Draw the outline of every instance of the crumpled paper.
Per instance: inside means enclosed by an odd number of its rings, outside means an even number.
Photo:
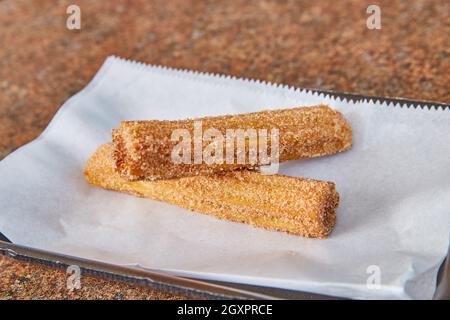
[[[105,262],[162,270],[184,276],[278,287],[360,299],[385,298],[432,298],[435,287],[437,269],[448,249],[450,221],[450,110],[424,110],[364,101],[355,103],[301,90],[254,81],[155,67],[109,57],[87,87],[66,102],[40,137],[11,154],[0,163],[0,230],[14,243]],[[82,173],[86,161],[100,144],[110,141],[111,131],[122,120],[151,119],[179,119],[211,115],[239,113],[325,103],[343,113],[352,125],[355,144],[350,151],[327,157],[284,163],[280,165],[280,174],[334,181],[341,196],[335,229],[327,240],[308,239],[221,220],[167,204],[100,189],[88,185]]]

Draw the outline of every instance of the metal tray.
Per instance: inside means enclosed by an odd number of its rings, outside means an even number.
[[[300,299],[309,300],[342,299],[342,298],[297,291],[241,284],[211,281],[202,281],[175,276],[158,271],[152,271],[120,266],[41,250],[11,243],[4,235],[0,233],[0,254],[22,261],[36,263],[65,270],[69,265],[76,265],[80,267],[82,274],[97,276],[105,278],[133,283],[177,294],[189,295],[198,298],[223,299]],[[358,102],[363,100],[385,103],[389,105],[413,108],[422,108],[435,109],[442,108],[450,111],[450,105],[442,102],[415,100],[400,98],[394,98],[371,96],[342,92],[325,91],[309,89],[311,92],[350,101]],[[450,249],[447,256],[443,262],[438,273],[437,287],[433,298],[439,300],[450,299]]]

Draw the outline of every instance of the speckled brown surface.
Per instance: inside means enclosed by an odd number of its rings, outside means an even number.
[[[316,157],[333,154],[350,149],[352,144],[352,131],[350,125],[340,112],[333,110],[326,105],[292,108],[281,110],[264,111],[244,114],[171,121],[123,121],[118,129],[113,130],[112,138],[115,148],[114,155],[116,167],[120,174],[130,180],[152,180],[165,179],[222,173],[229,170],[253,169],[262,164],[261,158],[250,161],[251,147],[247,146],[241,153],[237,148],[240,143],[226,143],[222,151],[226,157],[227,148],[233,150],[229,158],[223,163],[195,163],[194,158],[189,159],[191,163],[173,163],[172,151],[178,142],[173,141],[171,137],[175,129],[192,130],[196,121],[200,121],[203,129],[213,128],[226,136],[229,129],[236,129],[265,128],[269,133],[273,127],[279,131],[279,156],[276,161],[281,162],[291,160]],[[271,154],[271,144],[268,140],[267,154]],[[208,141],[203,143],[203,149],[208,145]],[[192,136],[196,133],[189,131]],[[194,142],[191,147],[195,149]]]
[[[43,267],[32,264],[14,260],[0,256],[1,275],[0,286],[0,299],[107,299],[112,300],[135,299],[143,300],[166,299],[188,299],[193,297],[172,295],[165,292],[150,289],[115,281],[109,281],[89,276],[82,275],[80,279],[80,289],[76,289],[71,291],[67,289],[67,279],[68,275],[62,270]]]
[[[66,7],[74,1],[34,0],[0,0],[0,159],[15,149],[39,135],[63,102],[86,85],[108,55],[113,54],[150,63],[255,78],[298,86],[375,95],[399,96],[450,102],[450,4],[448,0],[395,1],[375,1],[380,5],[382,14],[382,30],[368,30],[366,26],[366,13],[367,1],[260,1],[234,0],[188,1],[184,0],[168,1],[131,0],[127,1],[76,1],[82,12],[82,31],[70,31],[65,28]],[[62,272],[0,258],[0,298],[165,298],[170,297],[147,289],[91,278],[87,279],[81,291],[71,296],[64,290],[65,276]]]

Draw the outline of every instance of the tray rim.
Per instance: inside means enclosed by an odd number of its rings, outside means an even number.
[[[152,288],[162,290],[168,293],[187,295],[202,298],[226,300],[230,299],[237,300],[278,300],[283,298],[271,293],[267,294],[261,292],[261,288],[265,288],[271,291],[276,291],[295,292],[301,299],[312,300],[336,300],[341,298],[312,293],[274,288],[245,285],[246,289],[239,288],[240,284],[236,283],[229,283],[214,281],[199,280],[191,278],[177,276],[161,271],[143,269],[124,266],[97,261],[39,249],[21,245],[15,244],[9,241],[0,240],[0,255],[24,262],[28,262],[58,269],[66,269],[73,264],[80,268],[82,274],[99,277],[110,280],[120,281]],[[256,291],[252,288],[260,288]]]

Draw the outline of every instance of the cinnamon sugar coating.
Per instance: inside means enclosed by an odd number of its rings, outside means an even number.
[[[202,175],[174,179],[151,181],[131,181],[119,175],[115,168],[115,162],[113,158],[114,149],[112,144],[105,144],[99,148],[89,160],[84,172],[88,182],[93,185],[107,189],[118,191],[165,202],[230,221],[248,223],[258,227],[285,232],[306,237],[317,238],[326,238],[330,233],[335,223],[336,217],[335,211],[339,202],[339,196],[335,189],[334,183],[279,175],[263,175],[257,172],[247,171],[230,171],[210,176]]]
[[[271,153],[270,131],[274,129],[279,129],[279,162],[283,161],[329,155],[349,149],[352,144],[352,132],[350,126],[341,113],[323,105],[309,107],[300,107],[288,109],[265,111],[235,115],[231,115],[172,121],[151,120],[141,121],[123,121],[118,129],[113,130],[112,138],[115,147],[114,156],[117,169],[120,174],[130,180],[156,180],[217,173],[245,168],[250,170],[262,165],[260,157],[253,164],[249,160],[249,141],[246,141],[245,155],[246,163],[238,162],[238,155],[237,144],[232,145],[234,161],[217,164],[197,163],[174,163],[171,154],[178,141],[172,141],[171,136],[175,129],[186,129],[194,138],[194,121],[201,121],[203,132],[211,128],[217,129],[224,137],[227,130],[266,129],[268,133],[267,154]],[[209,141],[201,141],[203,149],[208,145]],[[192,138],[191,150],[194,150],[194,142]],[[224,156],[226,151],[224,146]]]

